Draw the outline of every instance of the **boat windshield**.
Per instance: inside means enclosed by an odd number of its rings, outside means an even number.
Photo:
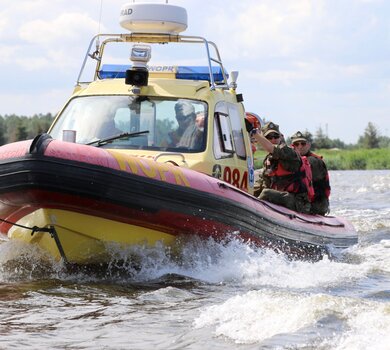
[[[162,151],[194,152],[202,152],[206,147],[207,104],[201,101],[186,99],[161,98],[142,96],[129,96],[107,95],[105,96],[97,96],[77,97],[71,100],[56,121],[49,133],[54,139],[62,139],[64,131],[72,130],[75,135],[77,143],[88,144],[109,148],[142,149]]]

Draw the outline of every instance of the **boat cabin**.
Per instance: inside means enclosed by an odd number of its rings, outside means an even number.
[[[91,40],[82,65],[73,94],[59,113],[49,131],[53,138],[105,148],[113,154],[124,153],[139,157],[145,157],[202,172],[225,181],[249,193],[253,194],[253,156],[249,136],[245,127],[245,114],[242,95],[236,92],[238,72],[226,73],[217,46],[212,42],[197,36],[186,36],[179,34],[187,28],[187,14],[184,8],[168,4],[152,4],[128,3],[121,8],[120,23],[128,32],[121,34],[98,34]]]

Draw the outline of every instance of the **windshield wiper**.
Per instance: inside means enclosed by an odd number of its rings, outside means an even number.
[[[149,130],[145,130],[143,131],[128,133],[129,132],[119,134],[117,135],[102,139],[95,140],[85,144],[87,145],[91,145],[96,144],[97,147],[99,147],[106,144],[111,142],[115,140],[127,137],[129,138],[144,134],[148,134],[149,132]]]

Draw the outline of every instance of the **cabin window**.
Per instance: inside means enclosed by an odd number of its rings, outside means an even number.
[[[238,105],[228,104],[229,114],[231,123],[233,140],[237,156],[242,159],[246,159],[246,150],[244,140],[244,138],[241,121],[242,118],[238,109]]]
[[[216,106],[216,111],[214,121],[214,154],[217,159],[232,157],[235,152],[239,159],[246,159],[246,151],[243,131],[241,122],[242,116],[240,112],[239,106],[220,101]]]
[[[189,153],[195,153],[204,151],[206,147],[207,121],[208,110],[206,102],[188,99],[161,98],[144,96],[135,96],[108,95],[104,96],[95,96],[77,97],[71,100],[62,112],[49,132],[52,137],[61,139],[63,130],[76,130],[76,143],[96,143],[103,147],[112,148],[146,149],[161,151],[167,151]],[[109,138],[115,138],[107,142],[98,142]]]
[[[228,158],[233,158],[234,152],[231,135],[231,129],[230,122],[228,116],[228,109],[226,103],[223,101],[221,101],[216,104],[215,108],[214,121],[213,144],[213,148],[215,159]]]
[[[215,115],[216,125],[217,123],[216,132],[217,130],[215,137],[218,141],[219,147],[223,153],[227,153],[230,154],[234,153],[234,151],[232,141],[230,129],[231,131],[231,129],[229,121],[229,118],[227,114],[220,113],[216,113]]]

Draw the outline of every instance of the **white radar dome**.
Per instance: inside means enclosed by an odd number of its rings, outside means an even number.
[[[148,4],[144,3],[142,4],[128,3],[122,6],[119,21],[122,27],[134,33],[148,33],[171,34],[177,34],[183,31],[187,28],[187,12],[185,8],[168,4]]]

